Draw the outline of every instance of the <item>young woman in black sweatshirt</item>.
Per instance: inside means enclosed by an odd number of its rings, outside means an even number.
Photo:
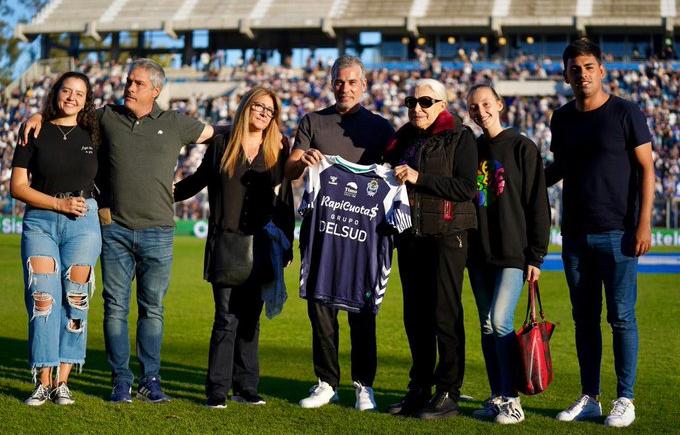
[[[505,424],[519,423],[525,419],[517,392],[513,385],[511,360],[514,341],[514,312],[525,281],[537,281],[540,275],[540,266],[546,253],[549,239],[550,212],[541,156],[535,144],[511,128],[503,129],[500,118],[504,106],[503,101],[490,85],[473,85],[468,95],[468,108],[471,119],[482,128],[484,134],[477,139],[479,161],[477,173],[478,196],[476,201],[478,217],[478,231],[471,237],[468,270],[479,314],[482,337],[482,346],[492,395],[474,415],[478,417],[495,418],[496,423]]]

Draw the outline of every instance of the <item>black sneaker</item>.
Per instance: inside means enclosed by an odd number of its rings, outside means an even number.
[[[205,405],[207,408],[216,409],[224,409],[227,407],[226,402],[224,399],[217,399],[209,398],[206,403]]]
[[[423,409],[418,413],[417,417],[424,419],[434,419],[445,418],[455,416],[460,414],[457,402],[451,398],[448,392],[437,392]]]
[[[394,415],[409,416],[413,415],[422,409],[427,404],[431,397],[431,393],[429,390],[421,388],[410,388],[400,402],[388,406],[387,413]]]
[[[261,396],[256,393],[245,391],[237,394],[234,394],[231,398],[232,401],[249,404],[254,405],[263,405],[267,403]]]

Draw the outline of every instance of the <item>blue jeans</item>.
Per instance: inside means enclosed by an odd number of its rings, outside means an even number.
[[[107,358],[112,370],[113,384],[121,382],[133,383],[134,376],[129,368],[130,350],[128,323],[132,280],[136,277],[138,313],[136,340],[136,351],[141,370],[140,383],[144,383],[149,377],[158,377],[160,369],[160,354],[163,331],[163,300],[168,288],[172,262],[173,227],[153,227],[136,230],[126,228],[114,222],[102,227],[103,248],[101,258],[104,291],[104,332]]]
[[[636,377],[638,342],[638,331],[635,314],[635,308],[637,296],[637,268],[638,260],[632,252],[633,238],[621,231],[612,231],[575,237],[564,237],[562,254],[567,282],[569,287],[575,330],[577,353],[580,369],[582,393],[595,396],[600,393],[600,371],[602,351],[602,339],[600,325],[602,306],[602,284],[604,286],[607,309],[607,320],[612,329],[615,370],[617,375],[617,396],[633,399],[633,389]]]
[[[513,382],[513,367],[509,362],[514,360],[515,337],[514,330],[514,312],[523,288],[524,280],[524,270],[516,268],[505,268],[487,264],[470,264],[468,268],[469,275],[478,311],[482,336],[481,342],[492,396],[518,397]]]
[[[84,364],[86,352],[87,328],[87,317],[91,296],[94,289],[94,268],[101,249],[101,237],[97,213],[97,205],[95,199],[86,199],[88,210],[84,216],[76,218],[48,210],[27,207],[24,217],[21,245],[25,290],[25,301],[29,318],[29,363],[33,369],[44,367],[55,367],[61,363]],[[48,258],[54,260],[54,270],[48,273],[36,273],[31,262],[32,258]],[[88,282],[82,283],[71,281],[71,266],[90,266]],[[46,310],[36,307],[36,302],[50,301],[50,305]]]

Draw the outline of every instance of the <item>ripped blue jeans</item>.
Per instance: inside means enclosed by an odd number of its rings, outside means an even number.
[[[82,366],[85,360],[87,333],[87,316],[91,297],[95,287],[94,268],[101,249],[101,235],[97,213],[97,205],[95,199],[87,199],[88,211],[85,216],[74,218],[48,210],[27,207],[24,217],[21,244],[21,252],[24,272],[25,298],[29,322],[29,363],[33,370],[44,367],[58,367],[60,363],[69,363]],[[70,279],[73,266],[89,266],[87,280],[78,282]],[[44,266],[36,271],[35,263],[40,262]],[[44,264],[49,264],[46,270]]]

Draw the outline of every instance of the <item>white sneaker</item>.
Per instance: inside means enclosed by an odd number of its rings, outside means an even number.
[[[522,422],[525,418],[525,416],[520,401],[519,397],[508,397],[503,399],[502,403],[498,406],[498,414],[495,419],[496,423],[501,424],[514,424]]]
[[[600,402],[588,395],[584,394],[567,409],[557,414],[556,419],[560,421],[576,421],[600,417],[602,414],[602,410]]]
[[[31,406],[39,406],[44,404],[50,397],[50,385],[43,385],[40,383],[38,383],[35,388],[30,397],[24,401],[25,404]]]
[[[626,427],[633,423],[635,419],[635,407],[632,401],[625,397],[621,397],[612,402],[612,409],[604,422],[606,426],[615,427]]]
[[[360,382],[354,381],[353,384],[355,388],[355,397],[356,395],[355,409],[362,411],[369,411],[376,410],[377,406],[374,397],[374,393],[372,388],[362,385]]]
[[[302,408],[317,408],[338,401],[338,393],[327,383],[319,379],[318,384],[314,386],[309,390],[310,394],[309,396],[301,400],[299,403]]]
[[[490,418],[494,418],[498,415],[499,411],[499,407],[503,400],[501,396],[494,396],[490,397],[482,403],[482,408],[476,410],[472,412],[473,417],[483,419]]]
[[[71,393],[66,383],[62,381],[52,392],[52,399],[56,405],[71,405],[75,403]]]

